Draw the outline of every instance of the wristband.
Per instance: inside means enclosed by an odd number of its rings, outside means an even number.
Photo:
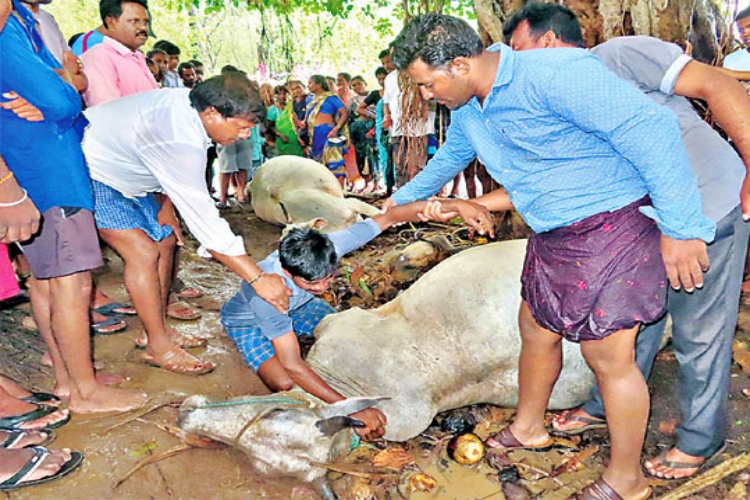
[[[28,199],[28,194],[26,190],[22,188],[23,194],[23,196],[18,200],[13,202],[7,203],[0,203],[0,208],[8,208],[13,207],[19,205]]]
[[[266,273],[262,272],[261,273],[249,281],[248,282],[249,285],[251,286],[260,280],[265,274]]]

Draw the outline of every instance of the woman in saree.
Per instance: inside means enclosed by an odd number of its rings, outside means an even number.
[[[343,159],[344,149],[349,147],[348,127],[346,125],[348,118],[348,113],[342,101],[335,93],[330,91],[325,77],[321,75],[314,75],[310,78],[308,87],[313,96],[307,110],[307,121],[309,134],[312,139],[312,158],[328,167],[335,175],[343,187],[346,175],[344,157]]]
[[[279,155],[286,155],[303,156],[303,151],[299,141],[294,122],[292,104],[288,97],[288,92],[286,86],[281,85],[274,87],[274,106],[268,109],[267,119],[275,123],[276,145]]]

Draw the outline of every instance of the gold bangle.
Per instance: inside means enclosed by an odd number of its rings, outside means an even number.
[[[1,185],[11,178],[14,175],[12,171],[9,171],[9,172],[6,176],[1,179],[0,180],[0,185]]]

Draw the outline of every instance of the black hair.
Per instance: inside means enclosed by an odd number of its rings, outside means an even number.
[[[391,55],[390,50],[390,48],[389,48],[381,51],[378,56],[378,59],[382,59]]]
[[[160,53],[166,55],[164,56],[168,56],[168,55],[163,49],[155,48],[151,50],[150,50],[146,53],[146,57],[151,58],[155,55]]]
[[[339,72],[337,76],[342,76],[347,82],[351,82],[352,78],[352,77],[349,73],[345,72]]]
[[[239,72],[242,70],[240,70],[236,67],[232,65],[226,65],[221,68],[220,73],[223,74],[235,72]]]
[[[330,276],[336,269],[338,258],[333,244],[329,237],[314,229],[294,228],[281,241],[279,249],[279,258],[281,266],[293,276],[299,277],[309,281],[316,281]]]
[[[513,33],[523,21],[528,21],[530,36],[535,40],[542,36],[548,31],[552,31],[562,42],[579,47],[584,47],[581,26],[576,16],[569,8],[559,4],[541,3],[529,3],[523,8],[513,13],[503,26],[503,33],[505,40],[508,44]]]
[[[171,56],[176,55],[180,55],[181,53],[180,48],[172,42],[165,40],[159,40],[154,44],[153,48],[164,50],[167,54]]]
[[[185,69],[195,69],[195,65],[190,62],[183,62],[178,65],[177,69],[177,73],[181,75],[182,70]]]
[[[327,77],[324,76],[319,74],[311,75],[310,79],[318,84],[322,87],[324,91],[330,91],[330,87],[328,85]]]
[[[277,94],[283,92],[288,94],[289,92],[289,90],[283,85],[276,85],[273,90],[274,94]]]
[[[106,26],[106,18],[111,17],[118,19],[122,14],[122,3],[134,3],[143,6],[148,12],[148,5],[146,0],[101,0],[99,6],[100,15],[103,25]],[[149,22],[150,20],[150,14],[149,16]]]
[[[146,56],[145,61],[148,66],[153,66],[158,68],[158,66],[151,58],[147,57]]]
[[[471,27],[468,23],[455,17],[433,13],[429,13],[414,18],[402,31],[396,39],[392,59],[398,69],[405,70],[415,61],[419,59],[432,68],[442,67],[448,65],[457,57],[474,57],[480,55],[483,50],[483,44],[477,33]]]
[[[68,39],[67,44],[71,48],[77,40],[86,33],[80,32],[82,33],[77,33],[73,35]]]
[[[365,83],[366,85],[366,82],[364,78],[360,75],[356,75],[358,76],[354,76],[351,80],[351,82],[356,81],[354,80],[359,80]]]
[[[376,77],[382,74],[387,76],[388,72],[384,67],[380,66],[375,71],[375,75]]]
[[[739,21],[747,17],[750,17],[750,7],[747,7],[738,13],[735,18],[735,22]]]
[[[192,59],[187,62],[191,63],[196,69],[199,67],[203,67],[204,65],[200,60],[194,59]]]
[[[192,107],[201,112],[210,107],[214,107],[224,118],[237,117],[246,118],[256,123],[262,123],[266,116],[266,108],[260,95],[257,83],[248,79],[244,73],[238,72],[229,72],[208,79],[198,84],[190,92],[189,96]]]

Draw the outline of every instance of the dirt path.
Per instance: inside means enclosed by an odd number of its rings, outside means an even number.
[[[178,440],[157,427],[157,423],[175,423],[175,408],[168,403],[179,403],[186,395],[200,393],[221,397],[268,393],[253,373],[245,367],[231,343],[222,332],[218,320],[218,308],[237,288],[237,279],[218,264],[203,260],[187,249],[183,254],[182,280],[205,290],[205,297],[192,302],[203,311],[203,318],[195,322],[172,323],[178,329],[211,337],[208,348],[199,354],[219,365],[213,373],[199,377],[179,375],[144,366],[139,360],[140,352],[133,348],[133,340],[141,330],[137,319],[127,318],[131,328],[124,334],[94,338],[96,359],[102,369],[131,377],[126,387],[144,390],[152,396],[154,411],[134,420],[134,415],[87,418],[75,417],[71,423],[59,430],[55,446],[82,450],[87,457],[81,471],[64,480],[12,493],[8,498],[46,500],[85,499],[179,499],[290,499],[294,485],[287,481],[273,480],[254,474],[241,452],[231,449],[189,449],[145,467],[120,483],[134,466],[149,456],[158,457],[180,445]],[[0,340],[0,349],[3,354],[0,371],[28,387],[48,391],[52,382],[50,371],[37,363],[45,348],[37,333],[22,329],[21,322],[28,311],[27,307],[0,313],[0,322],[6,333]],[[653,410],[646,451],[650,455],[671,444],[671,438],[658,431],[659,422],[676,417],[673,389],[676,385],[676,363],[672,355],[661,355],[651,383]],[[740,391],[750,386],[748,375],[736,370],[732,381],[729,456],[750,451],[750,401]],[[248,208],[234,208],[226,214],[232,225],[244,235],[250,254],[259,261],[275,248],[281,230],[255,218]],[[451,465],[453,488],[436,498],[468,499],[481,498],[503,499],[498,486],[483,476],[488,470],[460,470]],[[99,282],[115,299],[126,299],[119,260],[108,253],[108,266],[99,275]],[[692,498],[723,499],[738,479],[736,475],[717,486]],[[743,308],[738,339],[750,342],[750,308]],[[294,498],[311,498],[302,494]]]

